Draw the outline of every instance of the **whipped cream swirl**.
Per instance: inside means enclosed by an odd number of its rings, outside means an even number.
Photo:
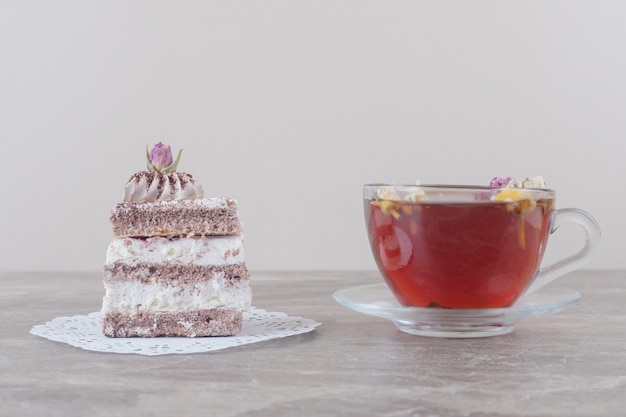
[[[151,202],[188,199],[200,199],[204,197],[204,192],[202,186],[192,175],[181,172],[174,172],[142,171],[136,173],[130,178],[125,186],[124,202],[136,203],[145,202]]]

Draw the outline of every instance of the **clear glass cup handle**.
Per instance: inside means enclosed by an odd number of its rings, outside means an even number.
[[[584,246],[581,250],[574,254],[561,260],[540,269],[533,282],[526,291],[525,296],[544,286],[559,277],[569,272],[579,269],[587,263],[590,259],[592,254],[596,249],[599,243],[601,234],[600,228],[596,220],[589,214],[583,210],[567,208],[569,209],[559,209],[555,211],[553,224],[551,234],[555,232],[561,225],[568,223],[576,224],[582,227],[586,234],[586,238]]]

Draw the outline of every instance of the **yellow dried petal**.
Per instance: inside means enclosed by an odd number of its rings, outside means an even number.
[[[401,216],[399,210],[399,204],[395,202],[386,200],[378,200],[371,203],[371,204],[380,208],[383,214],[388,215],[392,215],[395,219],[399,219]]]
[[[518,201],[524,199],[529,199],[529,195],[528,192],[518,189],[507,189],[499,192],[494,197],[495,201]]]

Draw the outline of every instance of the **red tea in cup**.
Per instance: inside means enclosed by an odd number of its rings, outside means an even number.
[[[521,186],[497,185],[491,187],[399,185],[371,184],[364,186],[365,217],[372,252],[385,281],[400,303],[407,306],[465,309],[504,308],[512,305],[521,296],[535,291],[564,274],[580,268],[587,262],[598,245],[601,233],[598,224],[590,214],[578,209],[555,209],[555,191],[542,188],[527,188],[525,180]],[[540,267],[549,235],[555,232],[559,226],[567,223],[577,224],[584,230],[586,237],[583,248],[577,252],[548,266]],[[530,179],[531,187],[535,186],[535,179]]]
[[[530,284],[538,270],[544,253],[554,211],[554,199],[545,198],[533,202],[474,201],[470,202],[365,200],[365,210],[371,247],[376,261],[388,285],[402,304],[412,306],[450,308],[490,308],[507,307],[514,303]]]

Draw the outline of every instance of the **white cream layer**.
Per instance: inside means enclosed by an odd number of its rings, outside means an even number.
[[[172,286],[168,286],[156,283],[152,284],[142,284],[136,281],[109,282],[105,284],[105,295],[103,299],[102,314],[112,311],[125,311],[133,313],[152,311],[170,312],[175,311],[190,311],[203,309],[224,308],[244,310],[250,307],[252,295],[248,280],[241,280],[233,284],[225,282],[223,273],[217,275],[209,282]]]
[[[146,263],[179,262],[186,265],[193,264],[202,266],[239,264],[244,262],[243,237],[239,235],[230,235],[226,236],[196,236],[177,238],[155,237],[145,239],[133,238],[117,238],[110,243],[107,251],[106,264],[112,264],[116,262],[121,262],[133,265],[140,263]]]

